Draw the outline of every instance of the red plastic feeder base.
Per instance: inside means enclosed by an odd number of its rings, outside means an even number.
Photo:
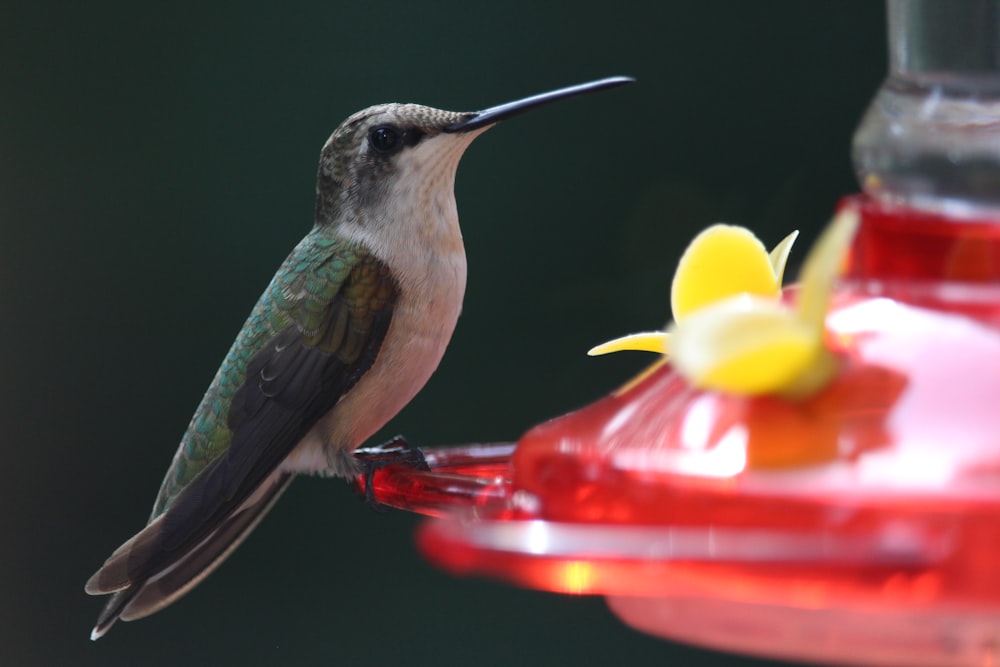
[[[694,390],[665,363],[592,405],[533,428],[516,444],[429,451],[432,472],[389,469],[375,475],[375,496],[388,504],[439,516],[421,527],[418,544],[429,559],[454,573],[485,575],[544,590],[607,596],[612,610],[629,625],[656,635],[726,650],[804,661],[875,665],[986,665],[1000,662],[1000,387],[1000,222],[957,221],[881,206],[859,196],[842,203],[859,209],[862,221],[849,266],[827,319],[830,345],[843,356],[842,371],[831,385],[807,400],[792,402],[770,397],[748,398]]]

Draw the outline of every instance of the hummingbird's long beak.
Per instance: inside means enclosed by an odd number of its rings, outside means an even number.
[[[477,112],[472,113],[466,118],[446,127],[442,130],[447,133],[465,132],[485,127],[520,113],[549,103],[557,100],[616,87],[633,82],[634,78],[622,76],[616,76],[593,81],[547,92],[499,105]]]

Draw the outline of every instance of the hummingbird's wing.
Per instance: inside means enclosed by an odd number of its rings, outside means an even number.
[[[291,478],[278,466],[317,421],[365,374],[375,360],[390,322],[397,286],[388,268],[361,247],[342,247],[314,231],[289,256],[252,312],[195,415],[163,484],[148,526],[116,550],[88,582],[85,590],[93,594],[115,593],[99,618],[93,634],[100,637],[119,616],[127,620],[155,612],[191,588],[232,551],[279,497]]]

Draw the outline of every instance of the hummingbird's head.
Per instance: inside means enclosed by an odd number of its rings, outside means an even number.
[[[322,149],[318,173],[316,223],[321,225],[348,220],[361,224],[391,218],[391,207],[417,210],[424,204],[438,208],[449,205],[453,208],[453,187],[458,161],[474,138],[501,120],[552,101],[628,83],[633,80],[625,77],[613,77],[536,95],[476,112],[452,112],[414,104],[384,104],[370,107],[352,115],[337,128]]]
[[[392,199],[442,187],[451,189],[459,159],[472,140],[487,127],[468,132],[449,133],[444,130],[466,119],[470,114],[446,111],[420,105],[391,103],[370,107],[352,115],[337,128],[322,149],[318,173],[317,194],[317,224],[328,223],[346,215],[362,222]]]

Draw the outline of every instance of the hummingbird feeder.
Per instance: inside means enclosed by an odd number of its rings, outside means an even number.
[[[551,592],[602,595],[620,620],[648,634],[729,651],[817,663],[880,665],[994,665],[1000,663],[1000,29],[1000,1],[888,0],[890,72],[855,135],[854,158],[865,193],[843,199],[829,233],[841,239],[807,259],[801,285],[763,296],[754,288],[704,300],[655,341],[667,354],[647,371],[592,405],[533,427],[516,443],[425,450],[429,471],[390,466],[373,474],[372,491],[378,502],[432,516],[418,531],[418,545],[428,559],[452,573],[488,576]],[[801,364],[781,375],[793,348],[804,350]],[[780,287],[782,260],[771,264]],[[813,284],[806,272],[821,265]]]

